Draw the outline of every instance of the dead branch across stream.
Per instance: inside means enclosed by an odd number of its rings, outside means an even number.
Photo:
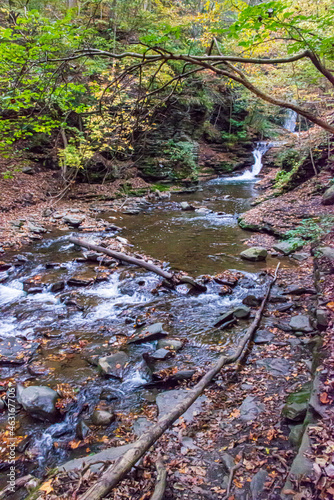
[[[187,396],[168,413],[164,416],[135,442],[131,448],[103,473],[100,479],[87,490],[84,494],[79,497],[79,500],[99,500],[106,496],[126,475],[136,463],[174,422],[189,408],[224,366],[233,363],[238,360],[247,347],[259,325],[261,320],[263,311],[270,294],[271,289],[277,278],[279,263],[273,278],[269,283],[266,294],[257,313],[253,321],[242,338],[233,355],[227,356],[221,356],[215,364],[189,392]]]
[[[69,241],[74,244],[99,253],[103,253],[117,260],[129,263],[148,270],[162,277],[170,282],[174,287],[180,284],[185,283],[189,284],[195,288],[200,292],[206,292],[206,287],[188,276],[179,276],[164,270],[152,263],[147,262],[143,259],[141,259],[97,245],[91,243],[85,240],[80,239],[70,236]]]

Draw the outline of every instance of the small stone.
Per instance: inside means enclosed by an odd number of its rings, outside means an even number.
[[[167,336],[167,332],[163,332],[163,324],[161,323],[156,323],[154,324],[143,328],[131,338],[128,342],[128,344],[136,343],[149,342],[151,341],[160,339],[166,336]]]
[[[65,282],[63,281],[58,281],[60,282],[56,282],[51,285],[50,290],[52,292],[57,292],[63,290],[65,286]]]
[[[28,166],[24,166],[26,167],[23,167],[21,171],[22,171],[22,173],[29,175],[34,175],[35,171],[32,167]]]
[[[18,220],[14,220],[10,221],[10,224],[14,227],[20,228],[24,225],[25,219],[22,219]]]
[[[245,297],[242,302],[247,306],[254,307],[256,307],[260,305],[262,301],[262,299],[257,297],[254,295],[249,295]]]
[[[78,276],[72,276],[67,282],[68,285],[71,286],[87,286],[93,283],[94,280],[92,279],[88,279],[84,277]]]
[[[306,332],[306,333],[314,331],[310,323],[310,318],[306,315],[296,315],[298,316],[293,316],[290,321],[289,326],[293,331]]]
[[[92,420],[93,425],[100,426],[107,426],[115,420],[115,415],[109,412],[110,411],[100,410],[95,410],[93,413],[91,420]]]
[[[187,202],[185,201],[180,203],[180,206],[183,211],[191,211],[195,210],[195,208]]]
[[[251,261],[262,261],[266,260],[268,253],[266,249],[262,247],[252,247],[240,253],[241,258]]]
[[[305,260],[308,259],[309,255],[310,254],[306,253],[298,252],[299,253],[294,253],[292,256],[292,258],[300,262]]]
[[[78,439],[83,440],[87,437],[90,431],[90,428],[87,426],[83,420],[81,420],[77,423],[76,428],[76,435]]]
[[[166,359],[171,356],[171,352],[169,350],[162,348],[160,348],[149,356],[151,359],[156,360],[162,360]]]
[[[321,254],[322,256],[326,257],[331,260],[334,260],[334,248],[332,247],[326,246],[328,247],[322,247],[317,249],[317,252]]]
[[[333,205],[334,203],[334,185],[330,186],[325,192],[322,197],[322,204],[325,205]]]
[[[37,234],[41,234],[47,232],[47,230],[42,226],[38,226],[34,224],[29,222],[27,226],[29,231],[30,231]]]
[[[326,328],[328,325],[328,316],[326,311],[322,309],[317,309],[316,312],[316,316],[317,326],[321,328]]]
[[[111,355],[99,358],[98,363],[98,367],[101,372],[106,376],[107,376],[119,379],[123,378],[124,371],[128,363],[129,358],[127,354],[122,351],[118,352]]]

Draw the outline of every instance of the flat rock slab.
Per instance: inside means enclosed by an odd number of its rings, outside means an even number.
[[[264,405],[260,403],[258,399],[254,397],[250,396],[247,396],[239,408],[240,412],[240,419],[243,421],[247,422],[256,419],[258,415],[264,411]]]
[[[184,389],[177,390],[168,391],[158,394],[156,401],[158,406],[159,414],[159,418],[169,413],[175,406],[183,401],[188,395],[190,392]],[[182,416],[185,422],[190,423],[196,415],[201,411],[202,403],[207,401],[207,396],[202,395],[194,402]]]
[[[29,361],[37,349],[39,344],[35,343],[32,343],[11,337],[5,339],[0,342],[0,365],[21,365]]]
[[[310,294],[314,295],[317,293],[315,289],[307,286],[297,285],[293,285],[289,287],[282,293],[285,295],[297,295]]]
[[[102,462],[111,461],[115,460],[121,456],[133,446],[133,443],[125,445],[106,449],[98,453],[69,461],[59,467],[59,471],[69,471],[82,468],[91,464],[90,471],[97,471],[103,465]]]
[[[274,334],[268,331],[258,331],[255,335],[254,339],[254,343],[257,344],[264,344],[272,342],[274,339]]]
[[[163,331],[163,324],[161,323],[157,323],[143,328],[128,341],[128,344],[137,343],[148,342],[160,339],[168,335],[167,334],[167,333]]]
[[[157,361],[166,359],[172,355],[171,351],[170,351],[167,349],[161,348],[149,355],[150,358]]]
[[[99,358],[98,365],[99,370],[106,376],[116,378],[121,380],[123,377],[124,371],[128,363],[129,358],[127,354],[122,351],[117,352],[111,355]]]
[[[290,373],[291,369],[291,361],[287,360],[283,358],[264,358],[266,359],[258,360],[256,361],[256,365],[259,367],[265,367],[266,370],[273,375],[280,376],[285,376]]]
[[[292,317],[289,324],[290,328],[294,331],[298,331],[308,333],[313,331],[312,325],[311,327],[309,316],[305,315],[298,315]]]
[[[265,484],[269,477],[268,473],[265,469],[260,469],[255,475],[252,479],[250,485],[251,496],[252,500],[258,500],[265,487]]]

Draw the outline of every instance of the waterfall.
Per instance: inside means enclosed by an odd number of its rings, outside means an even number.
[[[263,165],[262,162],[262,157],[268,150],[271,146],[271,144],[266,142],[258,142],[253,152],[254,162],[250,170],[245,171],[244,173],[238,176],[223,178],[223,182],[230,181],[249,181],[254,180],[261,170]]]
[[[296,128],[297,117],[297,113],[294,111],[290,109],[288,109],[285,118],[284,122],[283,127],[289,131],[289,132],[294,133]]]

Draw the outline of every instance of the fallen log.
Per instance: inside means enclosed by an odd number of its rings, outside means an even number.
[[[168,413],[164,416],[135,442],[133,446],[102,474],[101,478],[87,490],[84,494],[79,497],[79,500],[99,500],[106,496],[126,475],[136,463],[174,422],[189,408],[224,366],[233,363],[238,360],[243,353],[249,342],[252,338],[260,323],[263,311],[270,294],[271,289],[277,278],[279,263],[273,278],[270,282],[265,296],[258,311],[252,323],[241,340],[234,354],[227,356],[221,356],[215,364],[189,392],[187,396]]]
[[[195,288],[200,292],[205,292],[207,288],[203,285],[197,282],[192,278],[188,276],[181,276],[179,277],[172,273],[165,271],[159,267],[142,259],[136,258],[132,256],[96,245],[84,240],[73,237],[69,237],[69,242],[96,252],[103,253],[120,261],[126,262],[148,270],[164,278],[170,282],[174,287],[180,284],[185,283],[189,284]]]
[[[87,241],[73,237],[70,237],[69,240],[72,243],[85,248],[101,253],[103,253],[120,261],[123,261],[146,269],[168,280],[173,280],[174,276],[173,274],[166,271],[151,263],[146,262],[142,259],[136,258],[123,253],[108,249],[98,245],[93,244]]]

